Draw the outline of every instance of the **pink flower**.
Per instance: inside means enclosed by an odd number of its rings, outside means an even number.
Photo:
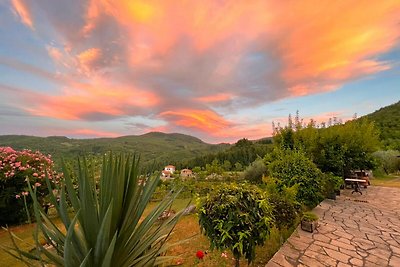
[[[15,165],[15,167],[20,167],[21,166],[21,162],[16,162]]]
[[[14,196],[16,197],[14,198],[19,199],[20,197],[20,195],[18,194]]]
[[[38,173],[33,173],[34,178],[35,177],[38,177]]]
[[[41,183],[37,182],[35,183],[35,187],[40,187],[41,185]]]
[[[222,252],[221,255],[221,257],[226,258],[228,258],[227,252]]]
[[[25,196],[29,195],[29,192],[25,191],[21,193],[23,194],[21,195]]]

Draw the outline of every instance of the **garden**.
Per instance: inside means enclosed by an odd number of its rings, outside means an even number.
[[[325,128],[315,126],[312,122],[304,127],[297,118],[285,127],[275,129],[273,149],[263,156],[257,158],[242,171],[230,171],[228,175],[218,168],[218,161],[214,161],[205,168],[196,168],[196,178],[183,180],[177,177],[172,181],[160,181],[159,175],[142,174],[138,156],[109,153],[99,160],[81,158],[76,162],[63,162],[61,166],[54,166],[51,156],[27,150],[19,151],[6,147],[0,148],[0,201],[1,211],[0,224],[5,228],[0,232],[1,246],[0,258],[16,266],[16,259],[27,264],[66,266],[151,266],[155,265],[216,266],[265,265],[297,226],[302,216],[312,218],[309,211],[323,200],[338,191],[347,172],[356,169],[388,168],[383,153],[376,153],[380,147],[378,134],[373,124],[367,121],[354,121]],[[212,177],[212,169],[219,173]],[[392,163],[391,170],[399,169]]]

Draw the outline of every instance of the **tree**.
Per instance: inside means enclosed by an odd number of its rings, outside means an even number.
[[[220,187],[215,193],[208,195],[199,208],[199,223],[203,233],[208,237],[211,243],[211,248],[224,249],[230,249],[236,260],[236,266],[239,266],[239,259],[243,256],[251,263],[255,258],[255,249],[257,245],[263,245],[270,232],[273,221],[269,204],[265,197],[264,193],[257,187],[244,184],[233,184]]]
[[[225,160],[223,164],[223,166],[222,166],[225,171],[230,171],[232,167],[232,165],[230,161],[229,160]]]
[[[139,162],[136,157],[128,156],[110,156],[103,158],[102,171],[97,185],[93,176],[94,171],[87,167],[88,163],[84,160],[79,163],[78,180],[78,188],[77,193],[72,183],[71,176],[67,168],[63,167],[65,182],[57,190],[61,192],[59,201],[52,195],[51,200],[61,220],[62,226],[53,223],[41,208],[37,196],[37,191],[29,187],[33,202],[39,233],[35,232],[36,250],[31,253],[25,252],[16,247],[7,250],[20,260],[33,259],[52,266],[150,266],[161,264],[171,258],[162,256],[171,245],[166,243],[182,212],[162,222],[157,221],[158,217],[169,207],[179,192],[167,195],[146,217],[143,213],[157,186],[159,177],[144,177],[139,175]],[[44,248],[42,244],[42,238],[52,247],[51,251]],[[67,202],[67,198],[70,202],[73,213],[71,219]],[[45,180],[50,188],[49,179]]]
[[[246,168],[243,174],[244,179],[257,184],[262,183],[262,179],[264,175],[266,175],[268,170],[267,167],[264,162],[260,157],[259,159],[257,159]]]
[[[235,170],[238,171],[242,171],[243,169],[243,167],[241,163],[240,162],[236,162],[235,165]]]
[[[400,160],[399,155],[400,157],[400,152],[398,151],[392,150],[389,150],[385,151],[377,151],[373,153],[374,158],[376,158],[379,162],[379,167],[381,167],[384,172],[388,175],[388,174],[393,173],[399,170],[400,168]]]
[[[276,149],[271,159],[265,159],[270,161],[268,167],[270,176],[278,180],[281,186],[291,187],[297,185],[298,185],[298,189],[296,197],[297,201],[304,204],[309,207],[313,207],[320,203],[323,198],[321,192],[322,191],[321,184],[321,179],[322,173],[312,161],[306,156],[304,152],[286,149],[287,150],[282,150]]]

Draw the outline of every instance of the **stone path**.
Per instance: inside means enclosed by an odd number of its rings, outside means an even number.
[[[325,266],[380,266],[387,266],[400,267],[400,188],[377,187],[371,186],[363,190],[363,196],[357,193],[351,194],[351,189],[342,190],[342,194],[335,200],[325,200],[313,210],[320,217],[318,229],[312,234],[301,230],[299,226],[287,241],[268,263],[266,267],[285,266],[308,266],[312,267]]]

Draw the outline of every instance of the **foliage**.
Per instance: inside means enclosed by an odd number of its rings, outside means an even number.
[[[298,188],[298,184],[291,187],[279,186],[279,182],[275,179],[271,178],[268,178],[266,184],[267,197],[268,201],[272,207],[272,214],[277,228],[281,230],[283,229],[287,229],[294,225],[299,213],[300,213],[301,207],[300,203],[296,200],[296,196]]]
[[[32,202],[28,195],[28,188],[27,179],[36,188],[38,201],[43,206],[46,197],[49,191],[44,178],[47,172],[52,183],[57,182],[59,178],[58,174],[53,171],[53,162],[50,156],[46,156],[39,152],[33,152],[29,150],[16,151],[9,147],[0,147],[0,225],[20,223],[29,220],[26,208],[28,209],[29,214],[33,214]]]
[[[181,163],[177,163],[177,166],[181,165],[191,167],[197,166],[204,167],[208,164],[212,164],[213,160],[218,160],[218,162],[225,163],[225,161],[228,161],[235,166],[235,171],[242,171],[243,166],[247,166],[257,159],[259,157],[264,157],[265,154],[271,151],[272,145],[270,142],[261,141],[259,142],[250,141],[246,139],[240,139],[236,144],[225,150],[214,153],[209,153],[205,155],[196,157],[188,160]],[[231,169],[227,169],[227,166],[224,165],[225,171],[233,170],[231,165]]]
[[[366,116],[367,119],[374,122],[380,133],[380,137],[386,149],[400,150],[400,138],[399,140],[400,132],[400,101],[396,103],[382,108]]]
[[[399,155],[400,157],[400,152],[398,151],[392,150],[389,150],[385,151],[377,151],[372,154],[375,159],[377,159],[378,163],[378,167],[380,167],[385,173],[387,175],[391,173],[395,173],[395,172],[400,170],[400,160]]]
[[[16,149],[23,149],[27,148],[34,151],[38,150],[43,153],[52,155],[56,165],[61,166],[61,157],[65,160],[74,160],[79,156],[87,156],[92,155],[98,157],[100,161],[105,153],[112,151],[120,153],[131,153],[136,152],[141,155],[141,167],[146,168],[154,168],[159,169],[169,164],[179,163],[191,158],[211,153],[215,153],[229,148],[230,144],[209,144],[205,143],[199,139],[188,135],[173,133],[169,134],[158,132],[153,132],[142,135],[134,136],[125,136],[114,138],[74,139],[61,136],[40,137],[12,135],[0,136],[0,146],[10,146]],[[183,165],[177,168],[188,167]]]
[[[322,173],[317,167],[303,152],[294,150],[287,150],[276,149],[271,158],[265,160],[271,161],[268,167],[270,176],[278,180],[281,184],[280,186],[292,187],[293,186],[298,185],[298,189],[296,199],[301,203],[309,207],[313,207],[319,203],[322,199],[321,190],[321,179]]]
[[[255,258],[255,249],[257,245],[262,245],[266,239],[270,232],[272,223],[271,210],[263,192],[257,187],[244,184],[233,184],[224,186],[207,196],[199,208],[199,223],[203,232],[210,240],[212,249],[216,248],[221,250],[230,249],[238,263],[240,257],[244,256],[250,264]]]
[[[38,221],[36,235],[36,252],[28,253],[21,251],[17,248],[10,248],[9,252],[22,260],[26,258],[34,259],[57,266],[150,266],[162,263],[170,258],[161,256],[170,246],[166,243],[179,217],[175,216],[162,222],[157,222],[157,219],[163,211],[171,205],[177,194],[169,195],[153,209],[147,216],[143,217],[143,213],[158,183],[158,177],[141,180],[139,173],[139,163],[136,157],[122,155],[118,156],[103,157],[102,172],[97,186],[94,181],[93,170],[88,168],[85,160],[79,163],[78,182],[79,187],[77,194],[73,187],[70,174],[67,168],[63,168],[65,181],[58,189],[61,193],[59,203],[54,196],[50,199],[62,221],[62,227],[54,224],[43,211],[40,206],[35,192],[29,188],[34,201],[35,215]],[[39,230],[48,244],[52,245],[53,250],[46,250],[39,242]],[[72,204],[73,214],[72,221],[67,210],[67,196]],[[67,231],[63,231],[64,226]]]
[[[250,182],[255,183],[257,184],[262,183],[262,179],[264,175],[266,175],[268,170],[265,164],[261,158],[258,158],[246,168],[243,174],[244,179]]]
[[[325,197],[327,197],[331,195],[333,193],[335,193],[335,190],[339,190],[341,185],[343,184],[343,178],[338,176],[335,176],[331,173],[324,173],[322,176],[322,192]]]
[[[315,213],[311,212],[304,212],[302,216],[302,220],[309,222],[317,221],[319,218]]]
[[[307,155],[323,172],[331,172],[337,176],[341,176],[353,169],[373,169],[375,161],[371,155],[372,152],[376,151],[379,146],[379,135],[377,130],[373,123],[365,119],[346,122],[345,124],[334,123],[336,125],[326,128],[317,128],[315,124],[311,122],[305,127],[287,127],[277,130],[274,140],[276,147],[284,149],[292,149],[303,150]]]

